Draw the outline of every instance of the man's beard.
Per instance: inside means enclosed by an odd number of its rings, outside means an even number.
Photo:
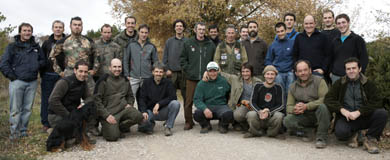
[[[253,38],[257,36],[258,33],[255,31],[250,31],[249,36]]]

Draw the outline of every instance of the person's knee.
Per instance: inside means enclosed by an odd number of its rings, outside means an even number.
[[[195,121],[200,122],[204,120],[204,114],[202,110],[196,109],[198,110],[195,110],[193,117]]]
[[[389,113],[384,109],[376,109],[373,114],[375,118],[379,120],[383,120],[385,121],[387,120],[389,115],[388,115]]]
[[[235,110],[234,109],[233,115],[234,119],[238,122],[244,122],[246,119],[245,120],[246,114],[247,113],[242,110],[244,109],[238,108]]]
[[[173,109],[175,111],[179,111],[180,109],[180,105],[179,101],[175,100],[174,100],[170,102],[170,109]]]
[[[347,140],[350,136],[351,135],[351,131],[350,131],[344,127],[337,127],[336,125],[335,130],[335,135],[337,139],[343,141]]]
[[[293,120],[294,122],[295,120],[294,119],[294,115],[290,115],[290,114],[286,116],[283,121],[283,125],[287,128],[293,128],[294,126]]]
[[[234,120],[233,115],[233,111],[227,111],[223,113],[222,116],[222,121],[226,123],[233,123]]]
[[[282,123],[284,115],[283,113],[279,112],[275,112],[272,117],[273,118],[275,122],[280,123]]]
[[[248,122],[255,120],[259,117],[258,116],[257,112],[253,111],[251,111],[246,114],[246,115]]]

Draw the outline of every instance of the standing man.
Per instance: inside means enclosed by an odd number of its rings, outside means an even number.
[[[138,95],[137,91],[141,86],[144,79],[152,77],[151,71],[153,64],[158,61],[157,52],[155,45],[151,43],[148,36],[150,29],[147,24],[140,25],[138,30],[139,32],[138,39],[131,41],[125,50],[123,62],[124,64],[124,74],[130,82],[132,89],[134,94]]]
[[[45,56],[40,47],[32,35],[33,31],[33,27],[28,23],[21,23],[18,28],[18,33],[20,33],[13,38],[16,40],[8,45],[1,59],[0,65],[0,69],[4,76],[10,80],[9,84],[10,106],[10,140],[16,140],[22,137],[28,136],[27,129],[30,116],[32,111],[37,85],[38,70],[46,65],[46,61]]]
[[[209,35],[210,40],[214,43],[215,47],[216,45],[217,47],[220,42],[219,35],[219,30],[217,25],[210,25],[208,29]]]
[[[300,60],[296,62],[294,67],[295,73],[298,79],[291,85],[288,93],[287,106],[287,115],[282,122],[287,129],[290,134],[294,134],[298,135],[303,136],[303,141],[311,141],[310,132],[312,132],[312,128],[317,126],[316,141],[315,148],[325,148],[328,135],[328,130],[330,123],[330,114],[327,108],[323,103],[325,96],[328,91],[327,83],[321,77],[312,75],[312,70],[309,62],[305,60]]]
[[[306,60],[310,62],[313,66],[312,67],[313,74],[324,78],[324,74],[328,71],[329,63],[330,57],[329,59],[330,44],[325,34],[321,33],[316,28],[316,21],[312,15],[309,15],[304,18],[304,32],[298,35],[295,40],[293,50],[293,54],[294,62],[301,60]]]
[[[195,90],[197,84],[201,79],[203,74],[206,70],[207,64],[213,59],[215,51],[215,46],[212,41],[205,37],[205,30],[206,26],[203,22],[199,22],[195,24],[194,31],[196,35],[184,42],[183,49],[180,58],[180,64],[186,79],[186,96],[184,104],[184,108],[185,124],[184,130],[192,129],[194,124],[193,119],[192,112],[193,98]]]
[[[236,40],[236,30],[234,25],[230,24],[226,27],[225,33],[226,39],[220,43],[216,49],[216,51],[214,57],[214,61],[219,64],[220,67],[222,71],[223,72],[231,74],[239,75],[241,71],[241,68],[242,64],[248,61],[247,54],[245,48],[241,43]]]
[[[337,115],[335,127],[335,134],[338,139],[343,141],[350,140],[348,146],[352,148],[357,148],[359,145],[356,139],[358,135],[357,132],[361,130],[368,129],[368,130],[364,138],[364,148],[371,154],[379,153],[379,149],[377,143],[386,125],[388,113],[384,108],[378,91],[375,83],[374,83],[361,73],[362,68],[361,67],[360,60],[355,57],[351,57],[345,60],[345,66],[346,76],[343,77],[335,82],[330,91],[325,98],[325,103],[331,112],[335,112]]]
[[[240,39],[237,41],[242,42],[249,38],[248,33],[248,27],[246,25],[242,25],[244,26],[241,26],[240,31]]]
[[[218,128],[219,132],[223,134],[228,132],[228,125],[234,121],[232,109],[228,107],[227,103],[230,90],[230,86],[226,79],[219,75],[218,76],[219,68],[217,62],[210,62],[207,66],[207,74],[209,78],[208,82],[201,81],[197,84],[195,93],[194,98],[194,103],[197,109],[194,114],[194,119],[200,124],[201,128],[200,133],[208,133],[208,131],[212,129],[210,121],[215,119],[219,120]]]
[[[155,120],[160,121],[165,121],[164,128],[165,137],[173,135],[171,129],[173,128],[175,120],[180,109],[180,103],[177,101],[176,90],[172,82],[168,79],[163,77],[166,71],[165,66],[160,62],[158,62],[153,65],[152,73],[154,77],[146,79],[145,78],[144,85],[142,85],[139,99],[138,103],[139,105],[139,109],[142,113],[143,117],[147,120],[146,124],[142,126],[139,126],[138,130],[142,132],[148,133],[152,133],[155,125]]]
[[[180,65],[180,53],[181,55],[183,49],[184,43],[187,39],[184,35],[184,30],[186,29],[186,25],[184,21],[180,19],[177,19],[173,24],[173,28],[175,31],[175,36],[174,36],[170,38],[166,41],[164,51],[163,62],[167,67],[167,74],[166,72],[167,77],[170,77],[176,89],[180,88],[182,97],[183,97],[183,102],[185,102],[185,81],[181,66]]]
[[[332,43],[336,38],[340,37],[340,31],[336,28],[334,26],[335,21],[334,16],[334,12],[330,10],[325,10],[323,13],[323,18],[324,28],[321,32],[325,34],[327,37],[330,43]]]
[[[284,16],[284,24],[286,25],[286,29],[287,39],[290,39],[294,41],[296,37],[296,36],[300,33],[296,31],[294,27],[296,23],[296,18],[295,14],[291,13],[286,13]],[[275,38],[275,42],[277,39],[277,35]]]
[[[332,43],[331,62],[332,62],[330,72],[331,72],[330,76],[332,80],[332,83],[334,83],[343,76],[346,74],[343,63],[347,58],[354,57],[358,58],[362,67],[362,73],[364,73],[368,64],[368,55],[365,41],[362,37],[356,34],[350,30],[350,19],[348,15],[344,14],[341,14],[336,17],[336,25],[338,29],[341,33],[341,37],[337,37]]]
[[[242,42],[245,47],[247,53],[249,65],[250,63],[254,68],[253,76],[260,77],[264,68],[264,63],[267,50],[267,45],[265,41],[256,35],[258,35],[258,25],[256,21],[249,21],[247,27],[248,25],[249,34],[250,38]]]
[[[122,68],[122,63],[117,57],[111,60],[109,68],[110,73],[105,73],[97,84],[94,97],[95,103],[102,127],[102,132],[103,138],[109,141],[117,141],[120,137],[124,137],[124,133],[129,132],[131,126],[142,122],[143,118],[141,113],[133,107],[134,102],[134,98],[131,89],[130,85],[125,77],[121,76]]]
[[[52,28],[53,34],[51,35],[50,36],[48,40],[44,41],[43,45],[42,46],[43,53],[45,54],[45,58],[47,59],[47,63],[45,67],[41,70],[41,112],[40,114],[41,118],[41,122],[43,126],[43,131],[47,132],[47,129],[51,128],[51,127],[48,121],[48,100],[51,93],[55,85],[55,84],[60,77],[53,69],[53,63],[49,58],[51,50],[56,43],[58,41],[65,37],[64,30],[64,24],[62,21],[56,20],[52,23]]]
[[[122,51],[120,46],[112,40],[112,27],[108,24],[104,24],[101,28],[101,37],[100,39],[96,41],[96,47],[97,59],[100,65],[95,76],[96,81],[98,79],[106,73],[110,73],[109,67],[110,67],[111,60],[115,58],[122,59],[121,54]]]
[[[125,17],[125,26],[126,28],[115,37],[113,41],[120,45],[121,47],[121,51],[122,51],[120,56],[118,57],[122,58],[124,56],[125,52],[124,50],[126,49],[128,44],[137,36],[137,32],[135,28],[136,28],[136,18],[133,16],[129,16]]]

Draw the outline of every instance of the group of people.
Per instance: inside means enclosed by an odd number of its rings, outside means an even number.
[[[195,23],[193,37],[188,38],[183,35],[187,26],[183,20],[178,19],[171,25],[176,34],[165,42],[162,62],[158,59],[156,46],[149,41],[149,25],[141,24],[136,31],[136,17],[130,16],[125,18],[125,29],[113,39],[111,26],[105,23],[101,28],[101,38],[95,42],[82,34],[83,24],[80,17],[73,17],[70,22],[71,35],[63,35],[65,24],[60,21],[54,21],[52,25],[53,34],[40,47],[32,37],[33,27],[27,23],[22,23],[19,27],[19,33],[15,38],[15,42],[9,44],[0,62],[0,70],[9,79],[10,105],[11,141],[27,135],[27,128],[37,86],[37,76],[39,71],[41,79],[41,121],[45,131],[55,127],[58,122],[72,111],[80,108],[89,101],[94,101],[98,113],[89,120],[87,126],[88,136],[91,143],[96,142],[93,137],[101,135],[108,141],[116,141],[130,131],[131,126],[138,124],[138,131],[151,135],[156,121],[164,121],[164,135],[171,136],[175,121],[180,109],[180,104],[177,98],[176,89],[180,89],[184,104],[185,130],[191,130],[197,121],[201,128],[200,133],[207,133],[212,130],[211,120],[219,120],[218,129],[219,133],[227,133],[231,124],[234,130],[242,131],[244,138],[266,136],[285,139],[284,132],[301,137],[305,141],[312,141],[312,133],[315,128],[315,147],[320,148],[326,147],[333,112],[335,115],[335,135],[339,140],[348,141],[348,146],[355,148],[360,145],[357,137],[361,137],[364,147],[370,153],[379,153],[377,142],[387,122],[388,113],[381,104],[376,85],[363,74],[369,61],[364,39],[350,30],[350,18],[345,13],[335,17],[332,11],[328,10],[323,13],[324,30],[320,31],[316,28],[316,19],[311,15],[305,16],[303,25],[304,30],[301,34],[295,30],[296,18],[292,13],[285,14],[283,21],[275,25],[275,39],[269,47],[258,35],[258,22],[250,21],[239,29],[240,38],[236,37],[237,28],[229,23],[225,29],[225,39],[220,41],[218,26],[214,25],[208,27],[209,36],[206,36],[206,24],[202,22]],[[369,129],[363,134],[359,131]],[[137,108],[133,107],[136,100]]]

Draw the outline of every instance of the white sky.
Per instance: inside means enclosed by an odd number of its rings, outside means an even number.
[[[96,30],[105,23],[111,24],[122,24],[122,20],[114,19],[110,13],[111,9],[108,4],[108,0],[0,0],[0,11],[7,17],[6,21],[1,23],[0,27],[8,26],[9,23],[13,26],[17,26],[22,22],[27,22],[33,25],[34,29],[34,35],[47,35],[51,34],[51,23],[55,20],[59,19],[65,23],[65,32],[69,34],[69,24],[71,17],[79,16],[83,19],[84,25],[83,35],[88,30],[92,29]],[[389,12],[390,10],[390,2],[386,0],[344,0],[342,5],[336,6],[334,10],[336,15],[340,13],[345,13],[351,16],[352,26],[352,30],[359,34],[364,34],[366,39],[370,40],[372,38],[368,36],[372,29],[376,28],[385,27],[375,23],[375,18],[372,12],[376,10],[383,10]],[[17,34],[17,30],[16,28],[12,34]],[[358,13],[354,13],[353,10],[358,10]]]

